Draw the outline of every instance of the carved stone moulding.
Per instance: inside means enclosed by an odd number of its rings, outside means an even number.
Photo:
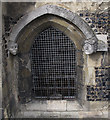
[[[100,40],[98,40],[98,42],[94,40],[85,40],[84,44],[83,49],[86,55],[87,54],[91,54],[98,51],[106,51],[104,52],[108,51],[108,45],[104,42]]]
[[[99,39],[97,44],[97,41],[93,40],[92,41],[90,40],[85,40],[83,48],[83,51],[86,52],[84,53],[88,55],[94,53],[98,51],[106,51],[104,52],[108,51],[108,45],[102,41],[100,40]],[[11,55],[16,55],[18,52],[18,44],[14,42],[9,42],[8,47],[9,53],[13,54]]]

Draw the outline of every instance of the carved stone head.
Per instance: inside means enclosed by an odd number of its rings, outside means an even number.
[[[94,41],[86,40],[83,47],[85,54],[93,54],[91,53],[96,52],[97,47],[97,43]]]
[[[86,54],[92,54],[94,51],[94,46],[88,43],[85,43],[84,48],[85,55]]]
[[[17,43],[12,42],[10,43],[9,44],[8,48],[10,53],[14,55],[16,55],[18,50],[18,46]]]

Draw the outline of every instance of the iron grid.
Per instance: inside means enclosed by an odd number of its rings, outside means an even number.
[[[36,37],[33,44],[30,52],[31,62],[32,79],[33,83],[33,89],[34,97],[37,98],[42,98],[49,99],[53,98],[54,99],[58,98],[65,99],[75,98],[76,90],[76,51],[74,43],[62,32],[52,27],[48,27],[48,28],[41,32],[38,37]]]

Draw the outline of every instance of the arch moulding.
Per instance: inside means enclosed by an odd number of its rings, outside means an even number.
[[[17,37],[22,29],[31,22],[41,16],[48,14],[55,15],[63,18],[69,21],[74,24],[77,28],[81,30],[81,31],[84,35],[86,39],[85,40],[84,47],[85,53],[90,54],[97,51],[97,45],[98,41],[96,36],[92,30],[86,22],[82,19],[75,13],[74,13],[69,10],[68,9],[53,5],[51,5],[47,4],[47,5],[42,6],[31,12],[27,14],[21,19],[20,20],[14,27],[10,35],[9,47],[9,52],[10,50],[12,54],[13,52],[13,48],[12,50],[10,46],[10,43],[11,44],[15,44],[11,46],[15,46],[17,49],[17,44],[16,44],[17,40]],[[14,52],[14,56],[16,53],[17,52]]]

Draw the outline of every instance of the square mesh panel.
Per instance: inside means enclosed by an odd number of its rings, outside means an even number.
[[[53,28],[54,27],[49,27],[40,33],[35,39],[30,52],[31,62],[32,79],[33,83],[33,89],[34,97],[37,98],[42,98],[49,99],[53,98],[54,99],[58,98],[65,99],[75,98],[76,88],[76,56],[75,54],[76,52],[74,43],[63,33],[57,29]]]

